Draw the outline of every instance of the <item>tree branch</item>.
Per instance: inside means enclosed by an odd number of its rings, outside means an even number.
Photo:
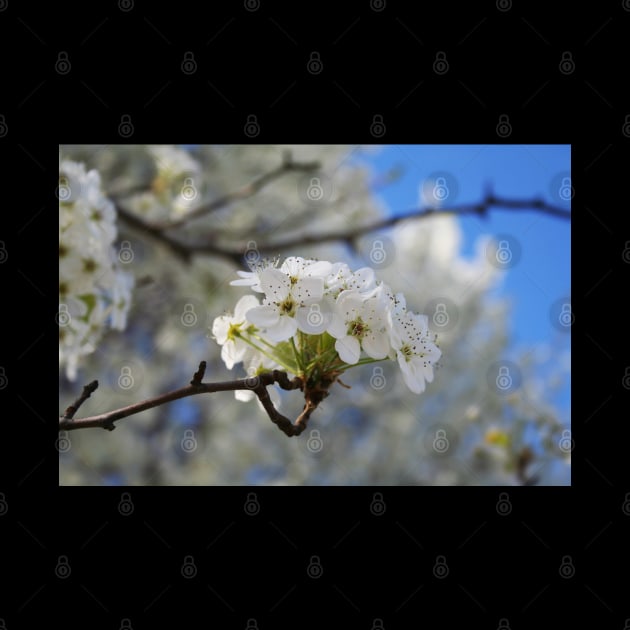
[[[247,199],[253,196],[259,191],[273,181],[290,172],[307,172],[317,170],[321,166],[319,162],[294,162],[290,152],[285,152],[281,165],[275,169],[263,174],[240,189],[228,193],[189,212],[181,218],[153,225],[155,229],[166,230],[186,225],[190,221],[211,213],[216,210],[227,206],[237,201]]]
[[[400,222],[411,219],[422,219],[438,215],[453,215],[458,216],[471,215],[486,216],[490,208],[503,208],[520,211],[533,210],[558,218],[571,220],[571,212],[558,207],[539,199],[524,200],[500,198],[488,194],[485,199],[480,202],[447,207],[429,207],[411,210],[405,213],[389,217],[366,225],[353,227],[347,230],[317,234],[304,234],[299,236],[273,242],[257,244],[260,250],[279,251],[297,248],[304,245],[310,245],[336,241],[350,242],[364,234],[392,227]],[[214,253],[214,246],[207,243],[188,244],[188,252],[193,253]],[[242,257],[242,253],[247,248],[245,243],[237,250],[222,250],[222,255],[234,255],[237,251]]]
[[[537,198],[525,200],[502,198],[489,194],[481,202],[445,207],[430,207],[415,209],[368,224],[334,232],[315,234],[305,234],[278,241],[258,244],[258,249],[262,251],[278,252],[310,245],[339,241],[352,243],[359,236],[391,227],[403,221],[411,219],[422,219],[439,215],[452,215],[456,216],[473,215],[485,217],[491,208],[501,208],[519,211],[534,210],[553,217],[567,220],[571,220],[571,212]],[[195,254],[213,255],[224,258],[240,266],[243,260],[243,255],[247,248],[245,241],[235,248],[223,248],[215,244],[213,234],[206,234],[203,240],[196,242],[184,242],[163,232],[162,228],[147,223],[118,206],[118,211],[121,218],[133,227],[141,229],[170,247],[186,263]]]
[[[82,393],[66,410],[63,417],[65,419],[72,419],[80,407],[91,395],[98,387],[98,382],[99,381],[95,380],[90,383],[84,386]]]
[[[195,395],[223,391],[248,390],[256,394],[273,423],[289,437],[300,435],[304,430],[311,414],[318,405],[308,399],[302,412],[294,424],[287,418],[278,412],[268,394],[267,387],[275,382],[284,390],[304,389],[303,381],[297,376],[290,380],[286,373],[276,370],[263,373],[255,377],[226,382],[210,383],[203,383],[202,379],[205,373],[206,362],[202,361],[188,386],[102,414],[76,419],[72,416],[83,402],[98,386],[97,380],[85,386],[82,395],[66,411],[59,419],[59,431],[68,431],[86,428],[101,428],[112,431],[115,427],[114,422],[152,408],[183,398]]]
[[[341,241],[350,242],[364,234],[392,227],[400,222],[411,219],[422,219],[438,215],[453,215],[457,216],[474,215],[485,217],[491,208],[504,208],[523,211],[534,210],[558,218],[571,219],[571,212],[545,202],[539,199],[523,200],[500,198],[489,195],[481,202],[448,207],[429,207],[411,210],[405,213],[386,218],[372,223],[347,230],[311,235],[307,234],[267,244],[259,244],[259,249],[267,249],[275,251],[281,251],[305,245],[317,244],[334,241]],[[204,245],[200,247],[189,247],[190,252],[204,253]],[[246,248],[244,244],[242,251]]]
[[[275,169],[263,174],[245,186],[241,188],[200,206],[179,219],[162,222],[147,222],[136,214],[127,210],[121,206],[121,200],[130,195],[120,194],[112,196],[119,218],[130,227],[141,231],[166,245],[184,262],[189,263],[191,256],[197,251],[184,242],[166,233],[168,230],[183,226],[194,220],[240,200],[248,199],[275,180],[290,172],[307,172],[317,170],[321,166],[319,162],[294,162],[290,152],[284,152],[282,164]],[[239,266],[242,262],[243,251],[228,250],[215,246],[213,235],[208,235],[205,243],[206,253],[225,258]]]
[[[188,246],[177,239],[164,232],[159,228],[145,221],[137,215],[124,209],[118,202],[114,203],[118,217],[131,228],[141,231],[143,235],[148,236],[160,242],[168,247],[183,263],[189,263],[193,253]],[[240,255],[235,259],[231,253],[227,253],[216,252],[217,255],[227,258],[238,266],[241,262],[242,256]]]

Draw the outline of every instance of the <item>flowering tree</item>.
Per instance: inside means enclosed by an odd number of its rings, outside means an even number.
[[[361,150],[345,147],[98,147],[61,147],[59,188],[60,228],[59,348],[61,402],[76,399],[59,418],[60,483],[189,484],[297,483],[332,484],[458,484],[567,483],[569,449],[562,447],[563,426],[549,400],[549,386],[539,387],[536,367],[523,360],[510,373],[505,362],[507,304],[489,299],[488,290],[500,279],[501,267],[488,263],[489,240],[482,241],[472,262],[459,257],[459,227],[452,213],[483,212],[497,205],[563,214],[561,210],[534,200],[501,200],[489,195],[478,204],[448,209],[435,202],[404,218],[387,216]],[[122,427],[104,436],[96,427],[110,429]],[[77,381],[87,383],[77,399]],[[269,419],[291,438],[280,436]]]

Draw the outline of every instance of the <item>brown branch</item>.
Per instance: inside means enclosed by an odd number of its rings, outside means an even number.
[[[563,210],[540,200],[512,200],[489,197],[479,203],[462,205],[450,207],[431,207],[412,210],[406,213],[386,218],[373,223],[351,229],[315,235],[304,235],[269,244],[268,248],[274,250],[284,250],[303,245],[314,244],[335,241],[351,241],[364,234],[392,227],[400,222],[410,219],[421,219],[443,214],[460,216],[467,215],[485,216],[491,207],[501,207],[516,210],[536,210],[560,218],[570,218],[571,213]],[[258,246],[263,249],[265,245]]]
[[[308,234],[268,243],[260,243],[257,248],[261,251],[279,252],[304,246],[336,241],[352,244],[356,238],[364,234],[389,228],[403,221],[411,219],[422,219],[443,214],[458,216],[470,215],[485,216],[491,208],[503,208],[520,211],[534,210],[553,217],[570,220],[572,213],[539,199],[523,200],[500,198],[488,194],[485,199],[478,203],[465,204],[449,207],[431,207],[416,209],[365,225],[339,231],[312,235]],[[214,234],[207,234],[203,241],[188,243],[165,233],[159,228],[146,223],[135,215],[117,206],[119,216],[132,227],[139,228],[171,248],[176,255],[187,263],[194,254],[213,255],[227,259],[238,266],[242,265],[243,255],[247,248],[245,241],[236,248],[223,248],[214,244]]]
[[[237,201],[248,199],[270,183],[275,180],[290,172],[307,172],[317,170],[321,166],[319,162],[294,162],[289,151],[283,155],[283,163],[275,169],[263,174],[248,184],[241,188],[200,206],[178,219],[164,222],[160,224],[152,224],[156,229],[167,230],[185,225],[190,221],[211,213],[216,210],[227,206]]]
[[[306,172],[315,170],[321,166],[318,162],[294,162],[289,152],[283,155],[283,162],[279,167],[262,175],[247,185],[240,189],[227,194],[199,207],[180,219],[159,223],[147,222],[136,214],[125,209],[120,202],[126,195],[116,195],[114,199],[117,212],[120,219],[130,227],[138,230],[161,242],[172,250],[174,254],[187,264],[196,250],[186,243],[166,233],[167,230],[187,224],[190,220],[198,218],[237,201],[249,198],[273,181],[290,172]],[[224,258],[238,265],[242,264],[242,257],[245,250],[239,251],[224,249],[213,244],[214,236],[209,234],[204,244],[205,253]]]
[[[253,391],[258,397],[273,423],[289,437],[300,435],[304,430],[309,417],[317,405],[308,400],[303,411],[294,424],[287,418],[277,411],[268,394],[267,387],[275,383],[285,390],[303,389],[303,382],[298,376],[290,380],[285,372],[277,371],[265,372],[255,377],[226,382],[208,383],[201,382],[207,365],[203,360],[188,386],[102,414],[76,419],[72,417],[80,405],[97,388],[96,380],[84,387],[84,392],[59,420],[59,431],[68,431],[86,428],[102,428],[112,431],[115,427],[114,422],[152,408],[183,398],[195,395],[223,391],[248,390]]]
[[[429,207],[411,210],[405,213],[389,217],[366,225],[354,227],[346,230],[317,234],[305,234],[283,240],[266,243],[259,243],[258,249],[274,252],[297,248],[304,245],[319,244],[334,241],[351,242],[358,237],[364,234],[392,227],[400,222],[411,219],[422,219],[438,215],[451,215],[460,216],[469,215],[486,216],[488,211],[492,208],[501,208],[520,211],[534,210],[553,217],[570,220],[572,213],[539,199],[524,200],[501,198],[489,194],[483,201],[476,203],[464,204],[448,207]],[[215,254],[240,260],[247,246],[244,242],[239,248],[230,250],[218,248],[213,244],[208,242],[199,242],[181,246],[188,248],[189,255],[194,253]]]
[[[206,361],[201,361],[199,365],[198,371],[194,373],[193,378],[189,383],[196,386],[201,385],[203,377],[204,377],[206,368]]]
[[[114,203],[118,217],[131,228],[139,230],[144,236],[148,236],[160,242],[168,247],[183,262],[188,263],[193,253],[188,246],[145,221],[136,214],[121,207],[119,203]],[[233,263],[240,264],[241,256],[236,261],[230,254],[228,257]]]
[[[82,394],[65,410],[63,418],[68,419],[72,419],[80,407],[91,395],[98,387],[98,381],[94,380],[88,384],[83,387]]]

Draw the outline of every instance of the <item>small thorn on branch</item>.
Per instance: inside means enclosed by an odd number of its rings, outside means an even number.
[[[202,385],[202,380],[205,374],[206,366],[206,361],[201,361],[198,370],[194,374],[190,384],[194,386]]]
[[[99,381],[95,380],[84,386],[81,394],[66,410],[63,417],[67,419],[72,419],[85,400],[90,397],[93,392],[98,388],[98,382]]]

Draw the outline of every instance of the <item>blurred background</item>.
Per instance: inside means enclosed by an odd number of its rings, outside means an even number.
[[[188,384],[201,359],[208,362],[205,381],[222,381],[246,376],[241,365],[228,372],[209,330],[215,317],[232,310],[245,288],[228,285],[251,256],[302,256],[375,268],[377,277],[405,296],[410,309],[427,314],[443,353],[434,380],[420,397],[407,390],[395,361],[349,369],[343,380],[351,389],[334,386],[300,437],[288,438],[273,425],[257,401],[242,403],[230,392],[190,397],[119,421],[113,433],[97,429],[73,431],[60,436],[60,485],[570,485],[570,345],[571,337],[570,220],[531,206],[539,200],[569,214],[572,196],[570,146],[525,145],[267,146],[106,146],[60,146],[60,183],[72,161],[99,172],[102,192],[116,203],[111,264],[134,279],[125,330],[113,330],[107,318],[77,359],[76,373],[68,369],[69,353],[60,351],[60,411],[66,408],[86,383],[98,378],[100,387],[77,413],[78,417],[105,412]],[[527,208],[489,207],[484,214],[457,215],[457,210],[489,197],[533,203]],[[302,408],[301,393],[276,390],[281,412],[293,419]],[[365,227],[389,219],[390,228],[365,231]],[[436,211],[427,216],[412,216],[428,206]],[[341,237],[316,242],[328,233]],[[68,270],[60,268],[60,286]]]

